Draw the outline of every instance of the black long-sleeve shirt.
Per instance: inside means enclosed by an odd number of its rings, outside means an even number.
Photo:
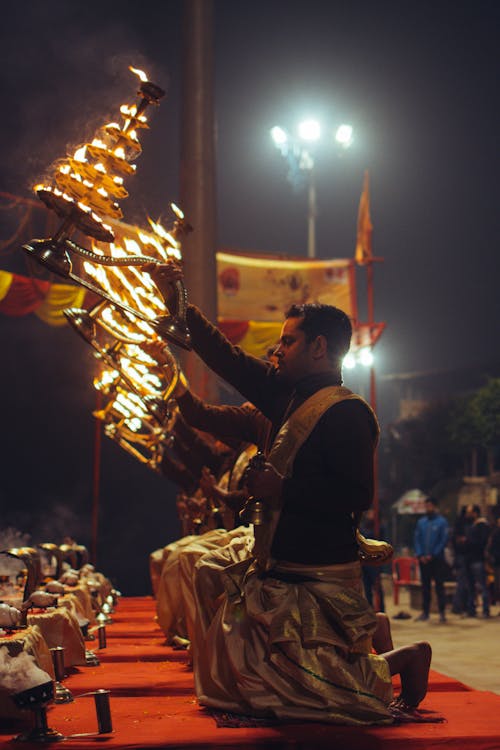
[[[218,405],[207,404],[188,390],[176,399],[183,417],[191,426],[203,431],[208,432],[223,442],[230,441],[230,445],[236,440],[238,444],[249,443],[257,445],[260,449],[264,450],[271,424],[267,418],[252,404],[247,403],[240,406]]]
[[[188,494],[192,494],[196,489],[198,482],[196,478],[184,464],[172,456],[168,452],[164,452],[160,466],[162,474],[171,481],[177,484]]]
[[[219,475],[227,461],[231,458],[232,452],[230,448],[215,445],[186,422],[180,413],[175,421],[174,430],[173,449],[194,476],[200,477],[203,466],[207,466],[215,475]]]
[[[274,558],[305,564],[328,564],[348,562],[358,559],[352,514],[364,511],[371,505],[373,494],[373,455],[377,437],[377,426],[369,408],[360,400],[347,400],[330,407],[322,416],[296,456],[291,477],[284,480],[282,491],[282,509],[271,552]],[[285,415],[289,416],[303,402],[321,388],[338,384],[337,375],[329,373],[310,376],[297,383],[293,389],[284,384],[270,364],[244,353],[239,347],[234,346],[190,304],[187,317],[194,349],[210,368],[236,388],[272,421],[274,435],[281,425]]]

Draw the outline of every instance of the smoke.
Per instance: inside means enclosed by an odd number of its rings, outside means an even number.
[[[30,534],[24,533],[13,527],[9,527],[0,531],[0,549],[5,549],[13,547],[18,547],[27,546],[30,539]]]
[[[30,535],[22,532],[13,527],[9,527],[0,531],[0,549],[2,551],[13,548],[27,546],[29,543]],[[24,565],[22,561],[0,554],[0,575],[7,575],[10,577],[17,574]]]
[[[4,187],[12,192],[31,191],[32,185],[47,176],[48,167],[65,154],[93,137],[97,129],[111,119],[116,119],[119,105],[129,100],[135,101],[135,77],[128,69],[128,65],[142,66],[147,72],[152,66],[138,50],[145,45],[135,26],[111,13],[106,18],[104,6],[99,16],[84,3],[75,13],[74,3],[50,3],[34,4],[23,18],[13,18],[14,28],[22,26],[25,40],[22,51],[10,34],[0,34],[9,63],[8,70],[0,71],[0,79],[5,92],[5,117],[0,126],[3,142],[9,145],[4,150]],[[10,25],[7,17],[4,28]]]
[[[33,537],[39,542],[63,540],[66,536],[70,536],[78,541],[82,539],[82,534],[88,533],[88,522],[82,520],[78,513],[76,508],[70,507],[67,503],[56,501],[51,506],[49,512],[39,515],[36,524],[32,529]]]
[[[15,694],[32,688],[51,681],[51,676],[43,670],[38,667],[33,656],[25,652],[21,652],[15,657],[10,655],[7,647],[4,646],[0,648],[0,684],[10,692]]]

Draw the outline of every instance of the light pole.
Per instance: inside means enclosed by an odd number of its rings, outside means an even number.
[[[317,214],[316,191],[313,168],[314,164],[313,163],[308,172],[308,251],[308,257],[313,259],[316,255],[316,220]]]
[[[321,139],[321,127],[318,121],[311,119],[300,122],[297,129],[297,136],[292,135],[279,126],[274,126],[270,131],[273,142],[280,152],[288,161],[290,168],[288,178],[292,183],[296,182],[297,169],[308,174],[308,231],[307,254],[310,259],[316,257],[316,228],[317,206],[316,188],[314,176],[314,145]],[[349,125],[343,124],[338,127],[334,135],[334,139],[339,146],[346,150],[351,145],[353,138],[353,128]]]
[[[374,358],[372,346],[365,346],[354,352],[349,352],[344,358],[343,363],[343,367],[352,371],[359,364],[365,369],[369,369],[370,387],[369,403],[374,412],[376,412],[376,388]],[[377,449],[375,449],[375,453],[373,465],[373,498],[374,526],[375,538],[378,539],[380,535],[380,501],[378,489],[378,466]],[[374,601],[376,611],[379,611],[382,600],[381,583],[380,575],[375,578],[374,593],[375,594]]]

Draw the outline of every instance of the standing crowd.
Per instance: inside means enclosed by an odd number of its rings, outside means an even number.
[[[437,500],[431,497],[426,500],[426,514],[418,521],[414,536],[415,554],[419,561],[422,590],[422,612],[417,619],[422,621],[429,620],[432,581],[434,581],[440,621],[445,623],[445,581],[449,578],[450,566],[445,559],[445,551],[450,545],[453,557],[452,567],[457,581],[451,608],[452,614],[476,617],[479,603],[484,618],[489,618],[491,604],[500,602],[500,518],[493,524],[482,514],[479,506],[471,504],[463,507],[452,528],[440,512]]]

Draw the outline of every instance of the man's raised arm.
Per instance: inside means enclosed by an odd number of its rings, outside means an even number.
[[[191,335],[193,349],[207,365],[212,370],[235,388],[267,417],[271,419],[276,413],[276,401],[282,390],[276,378],[274,368],[270,363],[246,353],[239,347],[234,345],[211,323],[207,320],[196,306],[189,304],[187,311],[187,322]]]

